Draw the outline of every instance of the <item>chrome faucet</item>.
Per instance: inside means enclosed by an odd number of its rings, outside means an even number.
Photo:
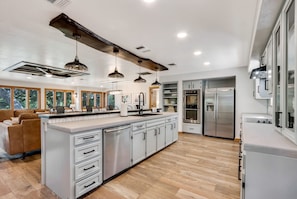
[[[141,91],[138,97],[139,107],[139,115],[142,115],[143,114],[144,100],[144,93],[142,92]],[[142,107],[141,104],[141,94],[142,96]]]

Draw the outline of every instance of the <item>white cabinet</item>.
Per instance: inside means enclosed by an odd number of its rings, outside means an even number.
[[[133,137],[132,138],[133,149],[132,156],[132,163],[133,165],[145,159],[146,155],[146,126],[145,122],[138,122],[140,123],[136,123],[132,124]]]
[[[172,121],[173,123],[173,142],[177,141],[178,139],[178,124],[177,117],[173,117]]]
[[[45,184],[61,198],[68,198],[70,199],[77,198],[88,192],[102,184],[102,130],[100,129],[72,134],[62,132],[55,129],[50,129],[49,133],[47,133],[45,143],[46,157],[45,161],[46,165],[46,175]]]
[[[254,82],[254,92],[253,94],[255,99],[271,99],[271,94],[268,92],[270,92],[268,88],[268,80],[263,78],[264,79],[255,79]]]
[[[149,156],[155,153],[156,151],[157,153],[157,137],[158,129],[153,127],[154,128],[151,128],[147,129],[147,133],[146,148],[146,155]]]
[[[165,146],[165,124],[162,125],[158,127],[157,138],[157,151],[158,151],[164,148]]]
[[[162,119],[158,119],[152,120],[147,121],[147,131],[146,150],[147,148],[146,153],[147,157],[160,150],[164,148],[165,146],[165,120],[163,117]]]
[[[170,117],[158,119],[149,120],[146,122],[136,123],[132,124],[133,134],[133,165],[141,161],[157,152],[161,150],[172,143],[172,142],[177,140],[177,118],[176,116]]]
[[[178,139],[178,135],[177,122],[177,117],[167,117],[166,120],[166,127],[165,131],[166,143],[165,145],[167,146],[170,145],[170,144]]]
[[[184,81],[183,84],[183,90],[192,90],[201,89],[202,85],[202,81],[200,80],[194,80],[192,81]]]

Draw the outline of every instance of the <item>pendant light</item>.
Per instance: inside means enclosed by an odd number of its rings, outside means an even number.
[[[117,55],[119,51],[117,47],[116,49],[114,46],[113,52],[115,53],[115,68],[114,72],[113,72],[109,74],[108,75],[109,78],[124,78],[124,75],[123,74],[118,72],[117,69]]]
[[[142,78],[140,74],[141,74],[140,71],[140,66],[142,62],[142,60],[138,60],[139,66],[139,77],[133,81],[136,83],[146,83],[146,80]]]
[[[154,82],[150,85],[155,86],[160,86],[161,84],[162,83],[158,82],[157,77],[157,71],[156,73],[156,78],[155,82]]]
[[[70,63],[65,64],[64,68],[69,70],[82,71],[88,71],[88,67],[82,63],[78,61],[80,60],[79,59],[77,53],[78,49],[77,51],[78,47],[77,49],[77,41],[80,37],[81,36],[77,34],[73,34],[74,38],[75,36],[76,42],[76,54],[75,58],[73,62],[68,62]]]

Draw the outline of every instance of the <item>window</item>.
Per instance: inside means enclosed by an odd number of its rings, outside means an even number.
[[[11,109],[11,88],[5,88],[1,87],[0,90],[0,109]]]
[[[22,89],[16,88],[14,90],[14,109],[25,109],[26,107],[26,89]]]
[[[38,107],[38,91],[36,90],[29,90],[29,109],[37,109]]]
[[[45,95],[46,95],[45,97],[46,103],[46,107],[47,109],[55,107],[54,106],[54,91],[50,90],[46,90]]]
[[[0,109],[36,109],[40,108],[40,89],[38,88],[30,88],[16,87],[4,86],[0,86]]]
[[[106,106],[105,101],[105,95],[107,95],[103,92],[84,91],[83,91],[81,91],[81,107],[82,109],[87,106],[97,107],[98,108],[102,108]]]
[[[296,57],[296,53],[295,40],[296,42],[295,33],[295,26],[294,28],[295,20],[295,2],[293,1],[290,6],[286,13],[286,127],[290,130],[294,132],[294,118],[295,106],[294,108],[295,102],[295,92],[294,94],[295,86],[295,79]]]
[[[111,94],[109,94],[108,97],[108,108],[109,110],[113,110],[115,107],[115,95]]]
[[[64,102],[64,92],[60,91],[57,91],[56,94],[56,106],[63,106],[67,104],[65,103]]]
[[[73,102],[74,91],[68,90],[49,89],[48,89],[45,89],[45,104],[47,109],[51,108],[55,108],[57,106],[65,106],[70,107],[70,104],[73,104],[74,100]]]

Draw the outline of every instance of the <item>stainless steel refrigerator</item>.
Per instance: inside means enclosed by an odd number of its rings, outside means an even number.
[[[203,127],[204,131],[204,135],[225,138],[234,139],[234,119],[235,113],[234,115],[235,105],[235,92],[234,88],[212,88],[210,89],[205,89],[204,100],[204,125]]]

